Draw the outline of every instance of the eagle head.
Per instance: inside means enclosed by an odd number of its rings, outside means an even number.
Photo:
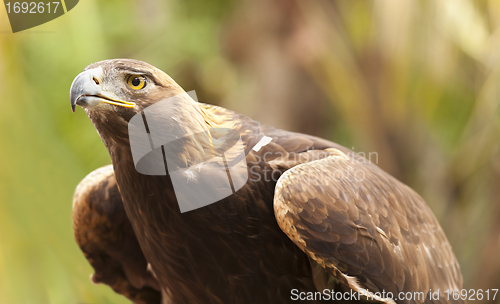
[[[192,134],[207,132],[208,128],[216,126],[205,109],[201,107],[199,103],[193,99],[167,74],[151,65],[141,61],[128,59],[115,59],[102,61],[89,65],[74,79],[70,91],[70,99],[73,113],[77,105],[83,107],[109,151],[111,155],[123,154],[116,151],[125,151],[130,158],[129,122],[136,116],[148,116],[148,126],[152,125],[161,127],[161,135],[172,140],[185,137]],[[201,158],[202,145],[208,145],[208,139],[203,141],[199,137],[179,147],[179,154],[185,155],[183,159],[196,159]]]
[[[128,59],[113,59],[102,61],[89,65],[73,81],[70,91],[71,106],[74,113],[76,105],[83,107],[90,116],[94,114],[107,115],[117,115],[127,121],[143,109],[159,101],[169,97],[184,93],[183,89],[170,77],[165,73],[151,65],[141,61]]]

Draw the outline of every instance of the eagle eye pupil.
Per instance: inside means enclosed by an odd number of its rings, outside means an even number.
[[[139,86],[141,82],[139,78],[138,77],[134,77],[132,80],[132,85],[135,86]]]
[[[146,84],[146,79],[144,76],[140,75],[134,76],[136,75],[132,75],[127,77],[127,83],[132,89],[137,90],[144,88]]]

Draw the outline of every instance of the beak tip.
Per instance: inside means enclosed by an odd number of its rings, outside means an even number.
[[[96,85],[96,83],[92,80],[94,76],[94,73],[100,72],[102,75],[102,68],[98,71],[94,69],[88,70],[82,72],[76,76],[71,85],[70,90],[70,99],[72,112],[74,113],[79,99],[83,94],[87,94],[92,95],[97,93],[101,90]]]

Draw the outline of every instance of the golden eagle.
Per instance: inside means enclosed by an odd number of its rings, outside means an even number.
[[[411,189],[349,149],[320,138],[273,128],[221,107],[200,103],[186,95],[182,88],[164,72],[144,62],[125,59],[100,61],[89,66],[73,80],[70,95],[72,110],[77,105],[84,108],[109,152],[113,164],[93,171],[77,187],[73,203],[73,218],[76,240],[95,271],[93,281],[107,284],[136,303],[216,304],[295,303],[318,303],[334,299],[353,300],[349,295],[363,294],[362,302],[372,295],[378,301],[388,303],[462,303],[446,293],[463,288],[460,268],[445,235],[438,222],[422,198]],[[178,95],[185,96],[155,112],[158,116],[170,119],[163,132],[184,132],[188,138],[179,142],[174,151],[187,169],[193,168],[185,180],[195,186],[205,160],[199,152],[207,149],[218,139],[201,140],[188,134],[221,128],[238,131],[244,150],[246,183],[230,195],[204,207],[181,213],[171,174],[148,175],[138,172],[130,142],[129,123],[137,115],[143,115],[148,107]]]

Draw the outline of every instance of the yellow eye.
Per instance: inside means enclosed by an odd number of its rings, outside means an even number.
[[[127,80],[127,83],[132,89],[137,90],[144,88],[146,84],[146,79],[144,76],[138,75],[130,75]]]

